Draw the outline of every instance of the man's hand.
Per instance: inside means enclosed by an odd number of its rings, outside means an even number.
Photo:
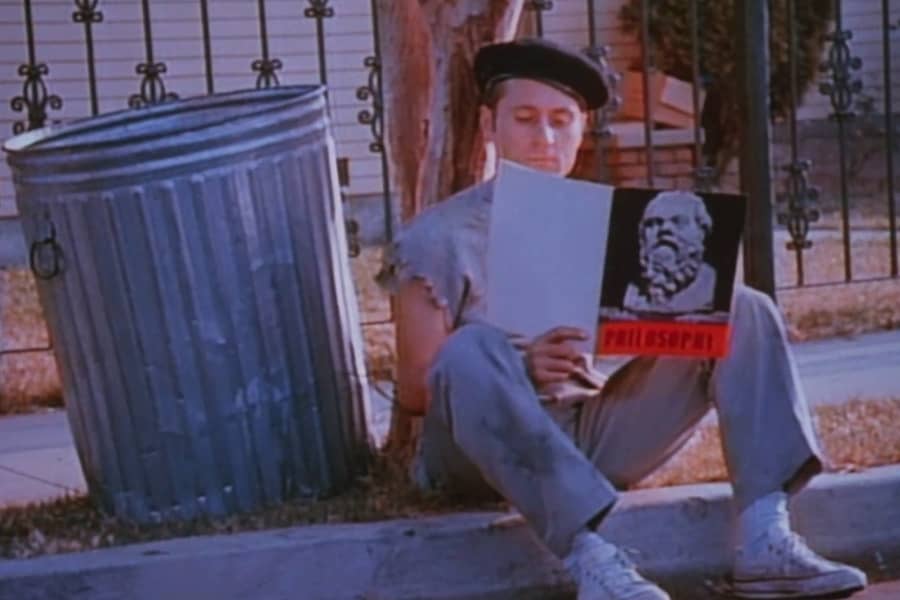
[[[574,346],[572,342],[589,340],[587,333],[579,329],[570,327],[557,327],[534,339],[525,349],[525,363],[530,378],[536,389],[540,389],[549,384],[564,381],[569,378],[573,371],[578,367],[583,365],[583,357]]]

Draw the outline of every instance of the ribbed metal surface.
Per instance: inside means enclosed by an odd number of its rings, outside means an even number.
[[[53,230],[63,260],[60,274],[40,282],[39,291],[55,344],[72,430],[91,493],[110,511],[143,522],[247,510],[297,495],[327,494],[339,490],[364,469],[369,448],[367,429],[368,402],[356,301],[353,292],[323,87],[285,87],[276,89],[225,94],[102,116],[60,129],[28,132],[7,143],[26,239],[33,245]]]

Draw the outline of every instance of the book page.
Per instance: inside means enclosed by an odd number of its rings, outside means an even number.
[[[487,321],[503,330],[531,339],[557,326],[579,327],[591,337],[579,347],[579,352],[588,353],[595,349],[601,287],[604,271],[613,187],[555,176],[504,161],[500,164],[494,190],[487,258]]]

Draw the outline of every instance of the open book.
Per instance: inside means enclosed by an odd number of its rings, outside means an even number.
[[[487,321],[505,330],[531,339],[557,326],[580,327],[592,336],[580,349],[583,353],[633,355],[725,356],[728,346],[729,314],[746,205],[744,196],[679,190],[628,189],[566,179],[503,161],[495,181],[487,259]]]

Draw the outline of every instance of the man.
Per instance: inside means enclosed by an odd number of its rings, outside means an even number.
[[[666,191],[657,195],[646,207],[639,225],[639,249],[640,279],[627,287],[623,304],[625,309],[636,313],[647,312],[675,315],[696,312],[709,312],[713,311],[716,285],[716,270],[704,261],[705,243],[712,228],[712,220],[701,197],[687,191]]]
[[[420,485],[446,487],[476,495],[502,494],[520,511],[548,547],[562,558],[578,586],[579,600],[655,600],[669,598],[663,590],[640,576],[619,550],[596,531],[614,506],[618,489],[641,480],[675,452],[713,404],[717,409],[737,508],[734,573],[736,591],[745,598],[798,597],[859,589],[867,583],[863,572],[816,557],[789,529],[786,498],[822,469],[819,452],[778,311],[767,296],[742,287],[734,294],[731,354],[719,361],[641,357],[620,368],[599,361],[597,368],[612,373],[599,395],[586,388],[582,402],[552,402],[542,390],[573,379],[572,375],[586,367],[572,343],[586,334],[563,324],[521,347],[484,321],[485,259],[492,186],[490,181],[464,191],[422,213],[400,233],[387,256],[379,281],[397,294],[398,383],[400,408],[425,419],[413,471]],[[578,53],[542,40],[524,40],[484,47],[477,55],[474,71],[484,99],[479,121],[498,157],[562,176],[572,170],[585,127],[587,111],[603,105],[608,98],[603,76],[595,64]]]

